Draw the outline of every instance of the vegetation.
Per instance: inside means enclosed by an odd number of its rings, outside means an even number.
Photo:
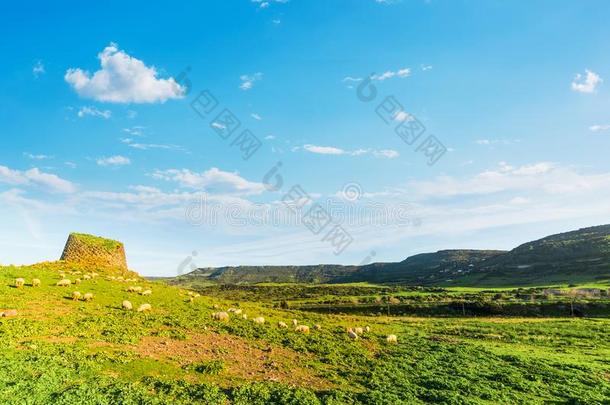
[[[608,311],[592,317],[474,317],[469,314],[449,317],[426,317],[321,313],[297,310],[295,306],[322,305],[328,301],[349,302],[378,297],[395,306],[411,300],[459,302],[480,295],[493,301],[493,295],[502,294],[496,301],[525,300],[529,290],[422,289],[364,285],[302,286],[267,285],[254,290],[224,289],[209,290],[209,296],[192,297],[186,290],[138,278],[135,282],[120,282],[115,277],[138,277],[126,271],[64,263],[45,263],[33,266],[0,268],[0,310],[17,309],[17,315],[0,319],[0,338],[4,344],[0,361],[0,403],[7,404],[193,404],[307,404],[528,403],[604,404],[610,400],[610,351]],[[239,308],[251,318],[264,315],[266,323],[261,325],[234,315],[227,324],[211,320],[212,311]],[[290,323],[291,318],[307,325],[322,324],[322,328],[307,335],[276,327],[279,321]],[[98,276],[67,288],[55,286],[62,272],[72,280],[87,273],[98,272]],[[372,329],[356,341],[348,339],[346,328],[369,325]],[[130,300],[135,308],[144,303],[153,305],[150,313],[121,310],[123,300]],[[95,294],[92,302],[70,300],[73,290]],[[150,297],[126,291],[133,284],[154,291]],[[574,288],[562,288],[566,293],[549,299],[570,303]],[[398,335],[398,344],[388,344],[384,338],[389,334]],[[27,280],[23,288],[14,288],[18,276]],[[41,279],[41,287],[30,286],[33,278]],[[605,302],[601,296],[585,298]]]
[[[79,233],[71,233],[71,236],[81,243],[87,245],[105,249],[110,252],[112,252],[122,246],[121,242],[115,240],[109,239],[87,234]]]
[[[508,252],[492,250],[444,250],[434,253],[418,254],[398,263],[376,263],[364,266],[319,265],[315,266],[248,266],[199,269],[189,274],[167,281],[175,285],[211,284],[304,283],[343,283],[366,282],[380,284],[455,287],[459,286],[490,287],[543,286],[568,283],[597,283],[610,281],[610,224],[555,235],[522,245]]]

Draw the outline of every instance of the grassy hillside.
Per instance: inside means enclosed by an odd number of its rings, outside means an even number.
[[[284,283],[346,283],[361,282],[429,286],[465,286],[506,287],[529,286],[610,281],[610,224],[555,235],[522,245],[508,252],[495,250],[446,250],[412,256],[399,263],[376,263],[364,266],[319,265],[315,266],[249,266],[200,269],[187,275],[167,280],[170,284],[179,285],[203,286],[210,283],[229,284]]]
[[[322,404],[515,403],[561,403],[598,404],[610,401],[610,341],[606,338],[610,323],[607,319],[547,318],[426,318],[349,315],[330,315],[276,308],[257,301],[241,301],[233,296],[192,298],[185,290],[142,279],[130,273],[66,263],[47,263],[33,266],[0,268],[0,313],[13,308],[17,315],[0,318],[0,336],[3,344],[0,359],[0,404],[193,404]],[[310,326],[320,324],[322,328],[307,335],[276,326],[279,321],[289,323],[292,318]],[[232,316],[228,324],[212,320],[211,313],[233,307],[241,309],[250,319]],[[346,336],[346,328],[369,325],[372,331],[355,341]],[[126,299],[137,305],[151,303],[151,312],[125,311],[120,304]],[[82,278],[80,285],[69,287],[55,286],[62,274],[71,279]],[[95,295],[91,302],[71,300],[73,290]],[[150,297],[127,291],[131,285],[153,290]],[[384,338],[390,333],[398,335],[398,344],[388,344]],[[15,288],[15,278],[25,277],[25,287]],[[255,324],[251,318],[265,316],[265,324]],[[41,287],[30,286],[33,278],[41,279]],[[117,277],[136,278],[133,282],[118,281]],[[87,281],[84,274],[100,273]],[[355,290],[354,294],[370,292]],[[324,292],[334,296],[337,291]]]

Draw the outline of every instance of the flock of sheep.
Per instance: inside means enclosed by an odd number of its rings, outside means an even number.
[[[237,308],[230,308],[226,311],[212,313],[211,318],[220,322],[230,322],[230,314],[233,314],[237,316],[241,315],[242,319],[247,320],[248,318],[247,314],[244,314],[242,310]],[[353,340],[357,340],[366,333],[369,333],[372,329],[368,326],[364,327],[347,328],[347,333],[348,337]],[[322,326],[319,324],[315,324],[312,329],[306,325],[299,324],[298,320],[293,319],[292,324],[294,331],[305,334],[309,334],[311,329],[316,330],[321,330]],[[398,340],[396,335],[391,334],[386,337],[386,341],[389,343],[397,343]],[[257,324],[265,324],[265,318],[261,316],[254,318],[251,320]],[[289,325],[282,321],[279,321],[277,326],[282,329],[287,329]]]
[[[226,311],[212,313],[212,318],[217,321],[222,322],[230,322],[230,313],[247,321],[248,317],[240,308],[230,308]],[[358,339],[371,331],[370,326],[364,327],[347,328],[347,334],[350,339],[354,340]],[[88,293],[82,294],[78,291],[73,291],[71,297],[73,301],[92,301],[94,297],[92,293]],[[143,296],[151,296],[152,290],[137,286],[129,286],[126,291],[132,293],[137,293]],[[293,319],[292,324],[294,331],[305,334],[310,334],[310,326],[299,324],[298,320]],[[67,287],[72,285],[72,281],[66,278],[65,273],[60,273],[60,279],[55,286]],[[138,279],[132,278],[125,278],[121,276],[108,276],[107,280],[111,281],[128,282],[134,282]],[[152,306],[148,303],[143,303],[135,310],[138,312],[146,312],[151,310]],[[134,309],[132,303],[128,300],[122,301],[122,309],[129,311]],[[15,288],[21,288],[25,286],[25,278],[17,278],[15,281]],[[398,343],[397,335],[391,334],[386,337],[387,343]],[[99,275],[96,273],[92,272],[83,275],[83,280],[91,280]],[[259,316],[252,319],[253,322],[260,325],[265,324],[265,317]],[[189,302],[200,296],[199,294],[188,290]],[[40,279],[34,278],[31,283],[32,287],[39,287],[41,283]],[[276,325],[282,329],[287,329],[289,325],[281,321]],[[313,326],[313,330],[321,330],[322,326],[318,324]],[[73,284],[80,284],[82,281],[78,277]],[[72,272],[77,275],[81,272]],[[214,309],[219,307],[215,304]]]

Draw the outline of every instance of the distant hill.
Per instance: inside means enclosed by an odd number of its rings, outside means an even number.
[[[444,250],[412,256],[399,263],[376,263],[364,266],[319,265],[307,266],[243,266],[199,269],[186,275],[165,280],[171,284],[183,285],[206,282],[225,284],[251,284],[267,282],[278,283],[336,283],[367,282],[383,284],[401,284],[431,286],[520,286],[596,282],[610,280],[610,224],[550,236],[536,241],[526,243],[510,251],[490,250]]]

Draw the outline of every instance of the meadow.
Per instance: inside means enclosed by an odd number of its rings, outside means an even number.
[[[306,306],[369,305],[369,300],[382,299],[383,306],[407,304],[413,301],[431,302],[470,301],[478,297],[485,301],[534,305],[543,299],[536,292],[521,290],[469,290],[398,288],[364,284],[324,286],[264,285],[253,288],[196,288],[201,295],[193,299],[189,290],[139,278],[136,273],[60,262],[30,266],[0,268],[0,310],[17,309],[17,316],[0,318],[0,337],[3,344],[0,359],[0,403],[7,404],[333,404],[406,404],[429,403],[458,404],[610,404],[610,320],[605,306],[598,313],[579,317],[559,314],[528,316],[478,316],[458,313],[432,316],[337,311],[315,312]],[[277,327],[280,321],[290,324],[292,318],[308,326],[319,324],[322,328],[307,334]],[[228,323],[212,320],[211,313],[232,307],[241,309],[250,319],[232,315]],[[100,275],[70,287],[56,287],[62,272],[71,280],[93,271]],[[122,300],[130,300],[135,307],[150,302],[151,312],[125,311],[121,307]],[[565,296],[550,297],[564,305],[594,299]],[[348,338],[347,327],[371,327],[356,340]],[[91,302],[70,299],[74,290],[95,295]],[[153,291],[150,297],[127,291],[134,284]],[[23,276],[26,286],[15,289],[15,279]],[[397,345],[385,341],[389,333],[398,336]],[[257,315],[266,318],[264,325],[251,322]],[[599,296],[596,305],[607,305],[607,296]],[[138,279],[129,283],[116,280],[116,276]],[[30,286],[32,278],[40,278],[41,287]]]

